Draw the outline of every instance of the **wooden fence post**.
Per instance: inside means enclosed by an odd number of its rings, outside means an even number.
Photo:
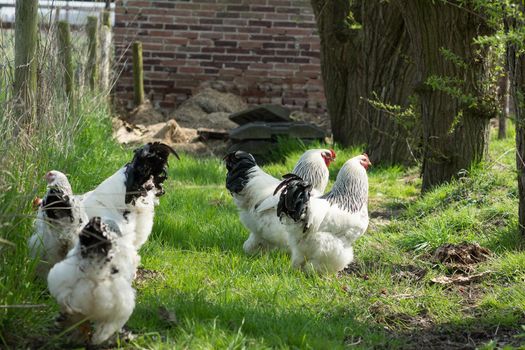
[[[133,44],[133,69],[134,91],[134,102],[137,107],[143,103],[144,103],[144,91],[143,70],[142,47],[142,43],[139,41],[135,41]]]
[[[100,85],[103,92],[108,92],[110,85],[110,77],[112,40],[112,36],[110,27],[104,25],[101,27],[100,38],[101,55],[100,64]]]
[[[37,108],[36,104],[37,86],[37,57],[36,53],[37,45],[38,23],[38,0],[21,0],[16,1],[15,18],[15,72],[14,91],[21,116],[22,116],[22,122],[28,122],[33,119],[36,115]]]
[[[111,19],[110,14],[111,14],[109,10],[104,10],[102,13],[102,26],[106,26],[110,28],[111,28]]]
[[[65,21],[58,21],[58,43],[60,59],[64,70],[65,91],[68,99],[69,105],[71,108],[74,104],[74,77],[73,64],[71,44],[71,38],[70,25]]]
[[[102,22],[100,35],[101,57],[100,63],[101,67],[101,89],[105,92],[109,92],[110,88],[111,57],[112,45],[111,18],[109,8],[106,8],[102,13]],[[106,7],[108,4],[106,2]]]
[[[98,18],[94,16],[89,16],[87,19],[87,24],[86,29],[88,37],[88,52],[87,75],[86,79],[89,83],[91,91],[94,91],[96,87],[96,83],[98,76]]]

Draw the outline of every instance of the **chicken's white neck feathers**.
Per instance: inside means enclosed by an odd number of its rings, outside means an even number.
[[[357,158],[353,158],[346,162],[339,172],[336,180],[331,191],[324,196],[323,196],[331,205],[337,205],[342,209],[352,213],[358,212],[367,204],[368,198],[368,179],[366,171]]]
[[[298,176],[312,184],[314,189],[324,194],[324,192],[329,180],[329,172],[325,162],[321,155],[322,150],[318,149],[310,150],[304,153],[301,157],[292,171],[292,173]]]

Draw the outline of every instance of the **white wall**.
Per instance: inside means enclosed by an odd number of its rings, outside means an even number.
[[[39,0],[39,12],[43,23],[49,22],[51,18],[54,20],[55,12],[56,8],[60,8],[60,14],[59,19],[68,21],[72,25],[81,26],[87,23],[87,16],[100,16],[100,13],[104,10],[105,2],[72,1]],[[14,25],[15,19],[15,4],[16,0],[0,0],[0,22]],[[114,25],[114,2],[111,5],[111,24]]]

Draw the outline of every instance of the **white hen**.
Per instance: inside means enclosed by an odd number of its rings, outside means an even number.
[[[51,294],[57,301],[61,308],[61,320],[66,327],[86,321],[93,323],[94,331],[91,335],[84,334],[85,340],[92,344],[101,344],[122,328],[131,315],[135,305],[135,292],[131,285],[139,260],[135,248],[129,240],[124,237],[118,226],[114,221],[105,218],[93,217],[81,231],[77,245],[72,249],[64,260],[54,266],[48,274],[48,288]]]
[[[243,249],[248,254],[254,254],[262,249],[287,248],[288,242],[286,232],[276,216],[276,210],[280,195],[273,193],[280,181],[262,170],[257,164],[252,155],[241,151],[228,154],[225,158],[226,165],[228,172],[225,185],[232,195],[235,203],[239,210],[240,220],[250,232],[249,238],[244,242]],[[325,149],[313,149],[305,152],[298,161],[292,172],[308,180],[313,186],[318,195],[322,195],[329,181],[328,165],[335,159],[335,151]]]
[[[167,178],[166,168],[169,155],[173,154],[179,158],[176,152],[170,146],[157,142],[145,145],[135,150],[133,160],[104,181],[94,190],[84,195],[83,204],[90,219],[96,216],[107,217],[117,222],[124,232],[131,234],[134,246],[138,249],[145,243],[152,230],[154,217],[154,208],[158,197],[164,194],[162,184]]]
[[[292,253],[292,265],[297,268],[311,268],[320,273],[330,273],[339,271],[346,267],[353,259],[353,249],[352,245],[367,229],[369,220],[368,215],[368,179],[366,171],[371,164],[367,155],[363,154],[347,161],[340,170],[331,191],[322,197],[312,197],[312,184],[296,176],[290,176],[280,184],[277,190],[283,189],[280,196],[277,213],[288,230],[289,243]]]
[[[87,221],[87,216],[78,198],[73,195],[71,186],[66,175],[56,170],[51,170],[44,176],[48,184],[46,194],[38,205],[37,218],[35,222],[35,232],[29,239],[28,243],[30,254],[33,259],[39,259],[36,271],[38,276],[45,279],[50,269],[58,262],[64,259],[69,251],[76,243],[78,239],[78,234],[82,227]]]

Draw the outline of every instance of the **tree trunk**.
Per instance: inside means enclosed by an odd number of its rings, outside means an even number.
[[[452,1],[447,3],[418,0],[394,0],[405,20],[414,50],[418,79],[418,92],[421,108],[423,135],[423,179],[422,190],[426,191],[451,179],[464,169],[469,170],[472,164],[482,159],[486,153],[488,141],[488,126],[490,117],[497,115],[493,103],[488,103],[483,84],[488,68],[484,59],[486,51],[473,43],[474,38],[489,31],[481,16],[468,9],[462,8],[459,2]]]
[[[15,73],[14,90],[21,119],[24,124],[30,122],[36,115],[37,68],[37,58],[36,51],[37,47],[38,21],[38,0],[16,0],[15,25]]]
[[[364,128],[363,117],[351,112],[351,106],[347,104],[351,99],[348,95],[353,92],[351,78],[355,81],[362,67],[357,67],[357,47],[352,37],[358,36],[358,32],[349,30],[346,26],[346,17],[350,11],[350,1],[324,0],[312,0],[312,5],[315,14],[321,42],[321,67],[328,109],[331,120],[332,129],[335,141],[340,143],[344,146],[359,145],[366,142],[366,136],[363,132]]]
[[[411,160],[407,139],[411,133],[412,125],[401,124],[384,105],[395,105],[406,107],[409,103],[409,97],[413,89],[414,73],[413,65],[407,62],[409,43],[404,23],[399,11],[387,2],[376,0],[358,0],[350,1],[328,0],[312,0],[312,5],[315,13],[321,40],[321,65],[326,97],[335,141],[345,146],[367,145],[367,149],[373,162],[379,162],[383,164],[406,163]],[[354,17],[349,21],[349,12]]]
[[[498,119],[498,139],[504,139],[507,137],[506,132],[507,127],[506,125],[506,121],[509,116],[510,110],[510,81],[507,73],[502,79],[503,80],[500,85],[500,89],[499,94],[501,104],[500,105],[500,109]]]
[[[504,71],[505,73],[500,82],[500,87],[499,94],[501,101],[501,110],[498,119],[498,139],[503,139],[507,137],[507,125],[506,120],[510,117],[511,111],[511,104],[513,104],[511,96],[511,92],[509,59],[509,45],[507,42],[506,47],[506,51],[504,59]],[[507,34],[509,33],[510,25],[510,20],[507,15],[503,19],[504,33]],[[506,11],[505,5],[502,10]]]
[[[518,49],[514,43],[510,43],[508,47],[507,55],[508,59],[511,85],[511,94],[514,100],[515,123],[516,131],[516,160],[518,179],[519,211],[519,229],[521,234],[525,239],[525,55],[518,56]],[[525,12],[522,7],[522,12]]]
[[[521,73],[520,87],[521,95],[521,103],[520,107],[515,109],[520,111],[519,116],[516,112],[516,141],[517,153],[516,157],[518,177],[519,201],[519,223],[521,235],[525,238],[525,115],[525,111],[523,103],[523,94],[525,91],[525,74]],[[521,72],[525,72],[525,57],[521,56],[520,59]]]
[[[415,65],[410,60],[410,43],[407,30],[401,14],[394,6],[383,1],[374,2],[366,1],[361,4],[364,37],[361,43],[361,59],[366,69],[365,74],[364,95],[370,102],[361,101],[364,114],[368,121],[368,130],[367,151],[372,162],[385,165],[398,164],[409,164],[415,161],[411,148],[419,141],[420,133],[420,123],[415,114],[404,118],[397,112],[391,110],[391,106],[399,106],[405,109],[410,105],[410,98],[414,91],[415,81]]]

